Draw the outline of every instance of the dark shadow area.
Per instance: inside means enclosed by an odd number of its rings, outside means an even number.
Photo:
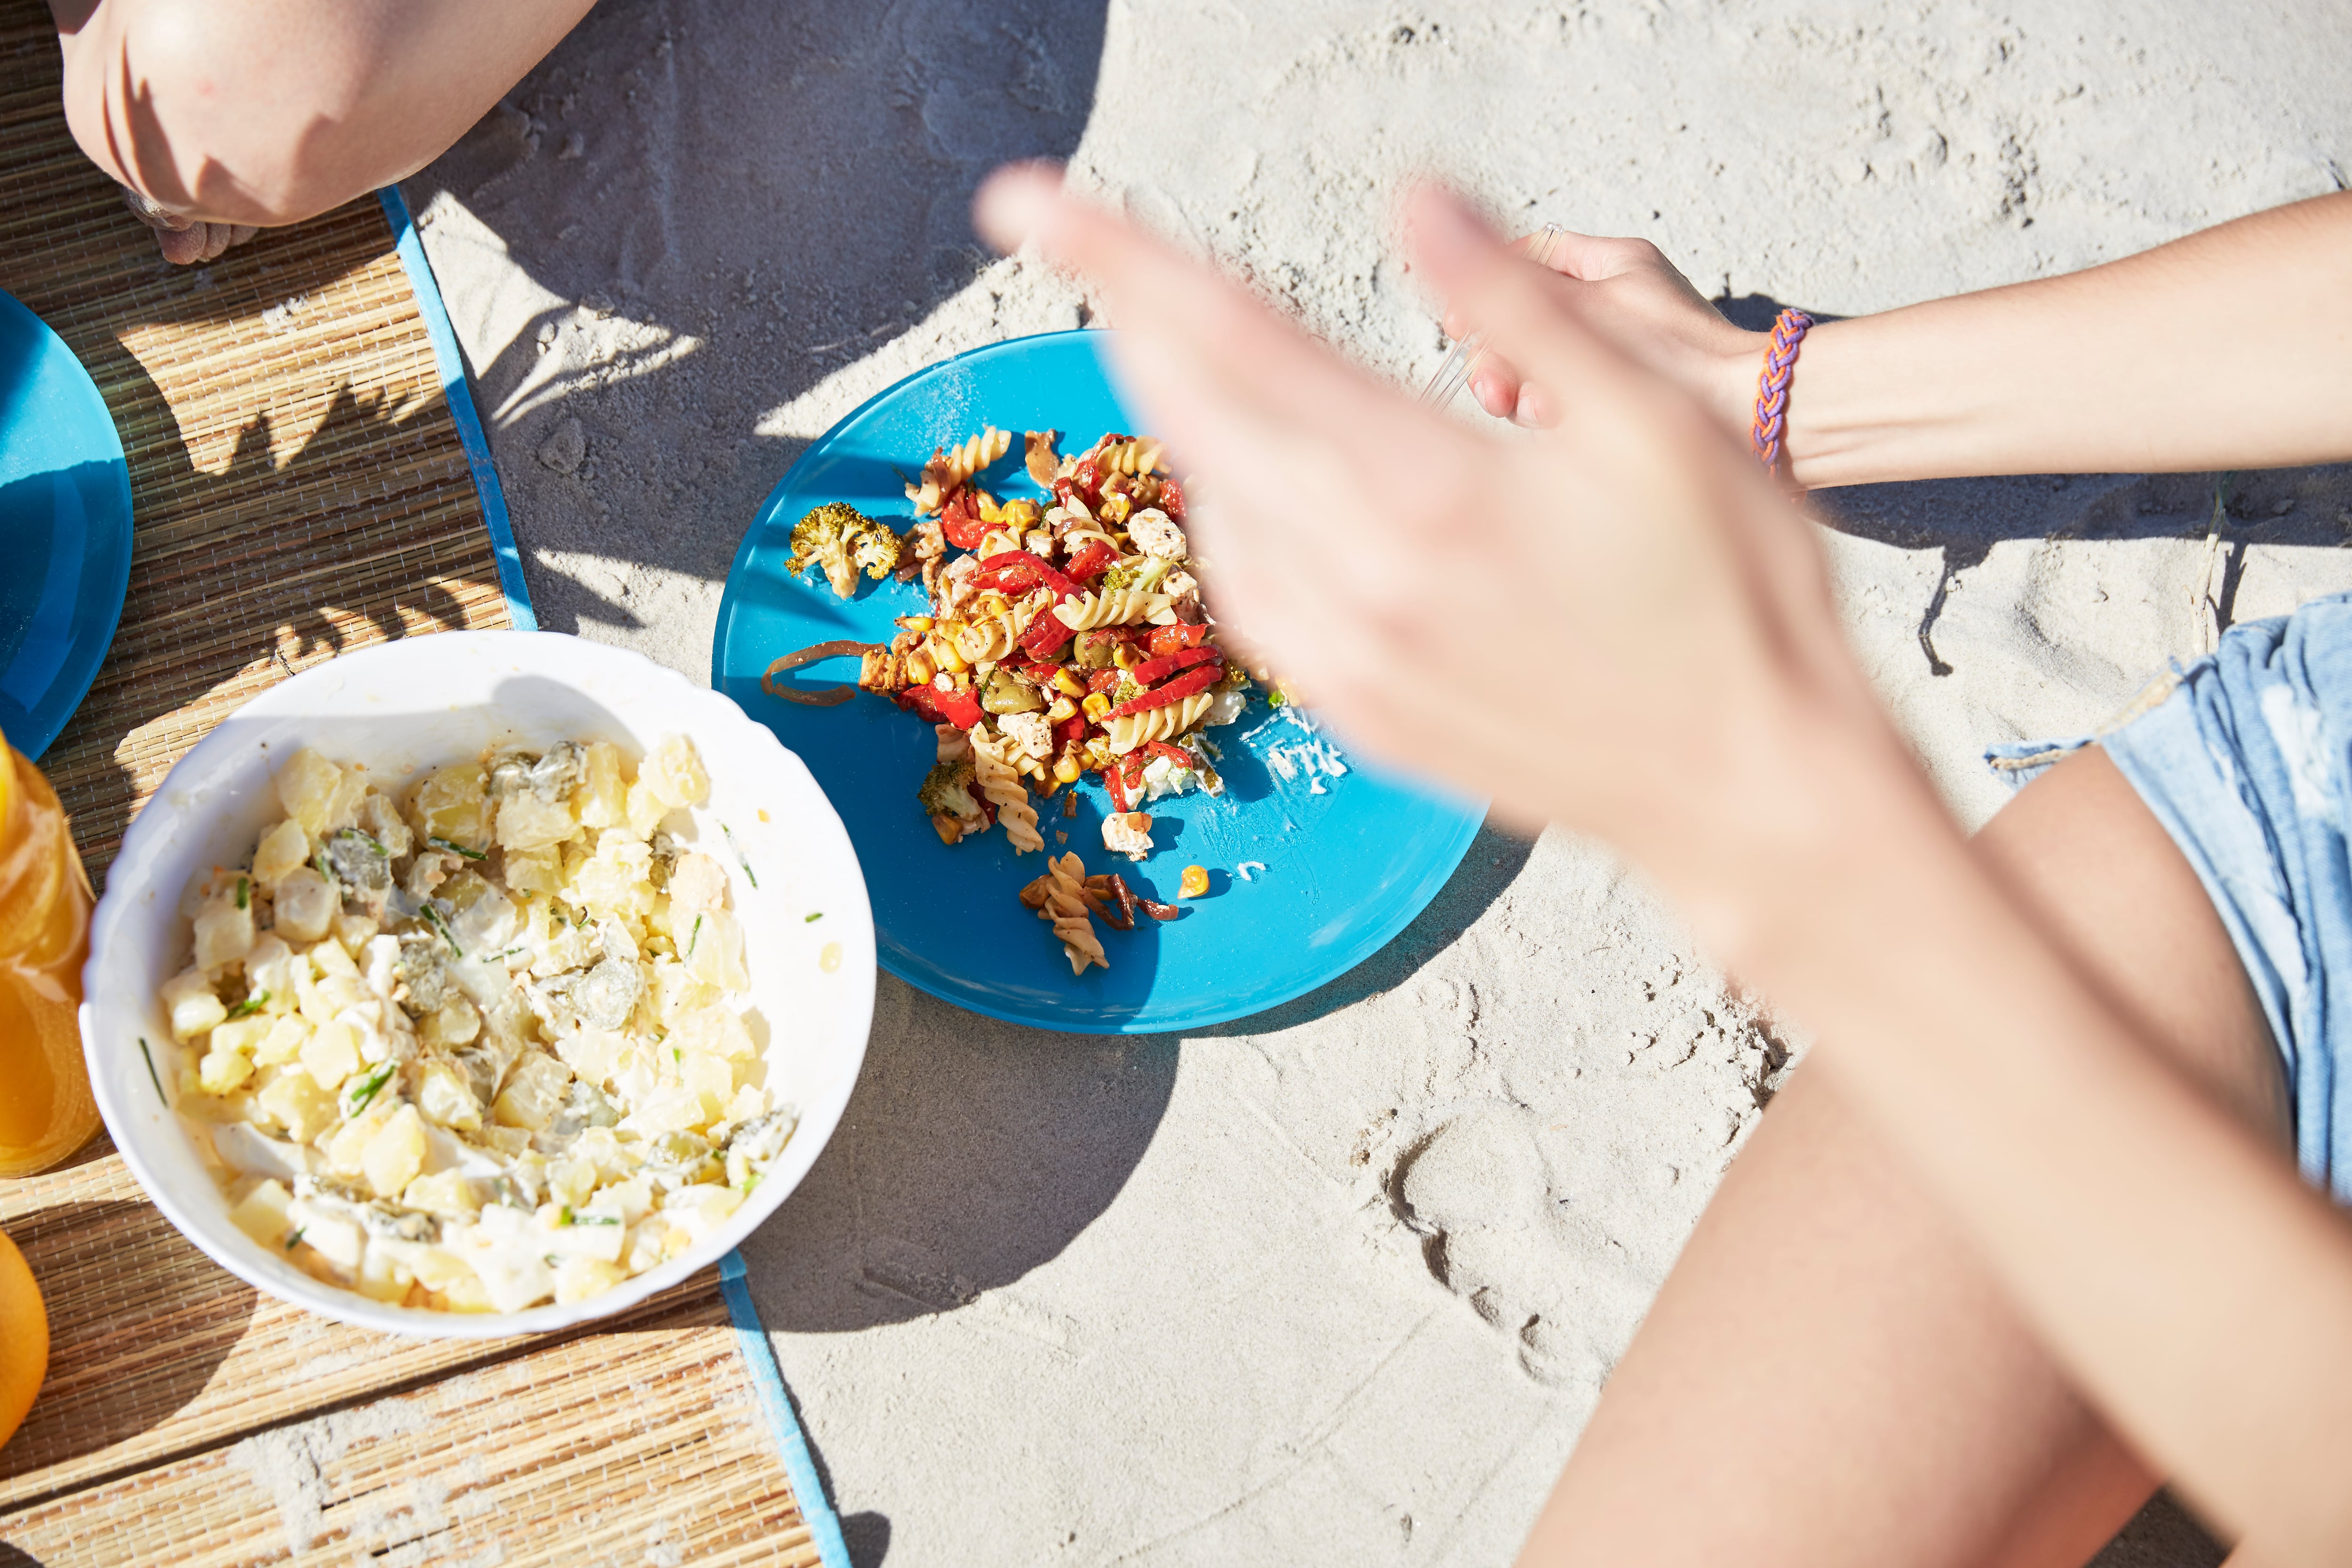
[[[1055,1257],[1113,1202],[1151,1141],[1172,1093],[1178,1053],[1173,1038],[1053,1034],[964,1012],[884,974],[877,980],[876,1017],[865,1064],[845,1116],[807,1177],[776,1215],[741,1246],[763,1322],[773,1332],[844,1332],[960,1309]]]
[[[2086,1568],[2220,1568],[2229,1553],[2168,1490],[2159,1490],[2120,1533],[2088,1564]]]
[[[45,1568],[42,1563],[30,1553],[0,1540],[0,1568]],[[0,1523],[0,1529],[5,1529],[5,1523]]]
[[[246,1331],[260,1301],[258,1292],[203,1258],[151,1204],[128,1199],[57,1204],[11,1219],[6,1234],[25,1254],[47,1307],[52,1338],[47,1376],[25,1425],[0,1448],[0,1479],[19,1477],[126,1442],[168,1421],[204,1391]],[[112,1260],[146,1257],[149,1266],[126,1272]],[[136,1324],[154,1325],[144,1336],[129,1332]]]
[[[494,242],[560,303],[497,317],[488,363],[473,367],[542,626],[647,624],[619,582],[622,562],[717,581],[768,492],[806,444],[801,436],[754,434],[763,415],[913,328],[971,280],[987,257],[970,228],[969,198],[987,171],[1015,158],[1070,156],[1090,116],[1104,35],[1104,0],[1024,0],[982,7],[941,0],[780,7],[746,0],[677,0],[600,7],[458,145],[404,185],[446,284],[460,247]],[[445,192],[489,233],[442,227],[431,209]],[[592,556],[614,567],[549,563],[541,549]],[[563,214],[551,235],[541,214]]]

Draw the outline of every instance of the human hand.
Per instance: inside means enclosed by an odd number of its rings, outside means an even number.
[[[1681,388],[1726,429],[1745,431],[1748,421],[1758,365],[1769,334],[1748,332],[1727,322],[1654,246],[1646,240],[1601,237],[1560,232],[1541,277],[1554,302],[1633,361]],[[1558,419],[1559,399],[1538,378],[1526,377],[1507,357],[1489,351],[1468,382],[1482,407],[1492,415],[1532,426],[1548,426]],[[1444,330],[1458,339],[1471,329],[1458,303],[1444,317]],[[1530,241],[1523,237],[1511,249],[1522,252]]]
[[[244,243],[259,231],[256,225],[216,223],[183,216],[131,188],[124,187],[125,205],[141,222],[155,231],[161,252],[166,261],[178,267],[214,260],[234,245]]]
[[[1558,418],[1533,434],[1477,432],[1423,408],[1314,343],[1211,269],[1061,191],[1055,175],[1032,169],[999,173],[980,193],[980,230],[1007,250],[1029,240],[1097,285],[1119,328],[1110,350],[1148,419],[1200,476],[1190,520],[1223,619],[1239,627],[1354,740],[1394,762],[1485,793],[1522,821],[1551,820],[1608,838],[1651,869],[1706,926],[1710,908],[1735,919],[1742,880],[1787,874],[1790,856],[1841,831],[1840,810],[1820,780],[1912,769],[1842,641],[1818,548],[1797,515],[1689,396],[1622,352],[1441,192],[1418,193],[1407,213],[1416,264],[1512,363],[1555,393]]]

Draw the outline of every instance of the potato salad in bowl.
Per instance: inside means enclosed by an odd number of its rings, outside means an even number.
[[[797,761],[744,720],[716,737],[774,758],[748,790],[714,787],[707,724],[634,735],[604,722],[549,733],[562,709],[593,710],[579,693],[528,725],[465,706],[416,716],[430,736],[370,747],[368,728],[293,724],[242,758],[241,788],[160,796],[149,812],[236,800],[237,823],[170,873],[134,860],[139,828],[110,881],[109,902],[131,896],[124,872],[156,878],[129,913],[146,912],[151,1035],[130,1018],[139,1060],[179,1137],[163,1139],[98,1004],[84,1013],[87,1042],[117,1138],[165,1210],[215,1257],[274,1290],[293,1275],[335,1315],[429,1333],[518,1318],[509,1332],[599,1314],[609,1299],[641,1296],[731,1243],[807,1169],[810,1106],[819,1144],[838,1119],[871,1012],[871,926],[838,819],[804,820],[786,799],[808,782]],[[90,971],[127,968],[124,941],[101,908]],[[201,1169],[218,1206],[198,1204],[158,1165]],[[731,703],[698,692],[654,714]],[[432,738],[480,738],[455,758]]]

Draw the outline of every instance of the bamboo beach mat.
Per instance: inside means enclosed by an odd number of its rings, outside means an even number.
[[[830,1568],[789,1479],[811,1474],[764,1337],[735,1317],[712,1270],[591,1333],[494,1342],[421,1342],[344,1327],[261,1295],[205,1259],[152,1207],[103,1136],[67,1169],[0,1185],[0,1227],[27,1255],[51,1317],[50,1370],[29,1419],[0,1450],[0,1568],[318,1563],[778,1564]],[[0,0],[0,285],[50,323],[90,371],[117,424],[129,462],[136,533],[129,594],[112,648],[82,706],[44,758],[95,877],[170,765],[243,701],[305,666],[390,637],[513,625],[528,601],[509,601],[427,322],[383,210],[369,200],[256,240],[207,267],[173,269],[70,140],[61,116],[57,36],[38,0]],[[839,1531],[814,1490],[827,1545]]]

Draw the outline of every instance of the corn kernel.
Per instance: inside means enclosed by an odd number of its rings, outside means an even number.
[[[897,618],[896,622],[901,629],[918,633],[925,633],[933,630],[934,618],[928,615],[910,615]]]
[[[1077,706],[1067,695],[1057,696],[1046,711],[1049,721],[1056,725],[1066,722],[1077,713]]]
[[[1054,777],[1060,784],[1074,784],[1082,776],[1083,768],[1078,758],[1074,752],[1066,751],[1055,759],[1053,769]]]
[[[1144,661],[1142,655],[1131,643],[1122,643],[1114,645],[1112,652],[1113,665],[1122,670],[1127,670]]]
[[[1056,690],[1074,699],[1081,699],[1088,694],[1085,681],[1073,670],[1066,664],[1055,669],[1053,677],[1053,684]]]
[[[1108,695],[1104,693],[1095,693],[1087,695],[1080,706],[1089,718],[1100,720],[1108,714],[1113,705]]]
[[[1179,893],[1180,897],[1192,898],[1204,895],[1209,891],[1209,875],[1205,868],[1196,864],[1185,867],[1181,875]]]

